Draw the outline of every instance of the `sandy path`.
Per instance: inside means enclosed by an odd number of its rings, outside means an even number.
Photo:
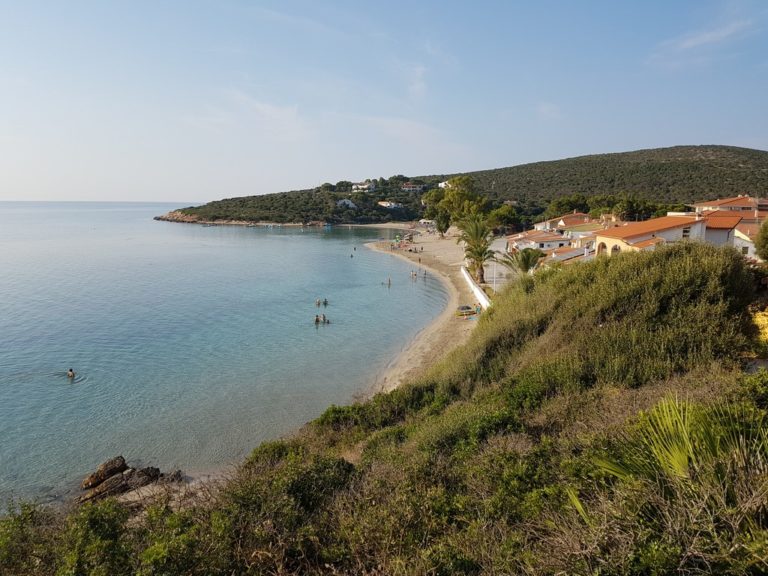
[[[449,290],[450,297],[445,309],[432,323],[420,332],[415,337],[377,378],[372,387],[371,393],[392,390],[404,382],[414,379],[453,349],[465,342],[476,323],[475,319],[464,319],[455,317],[455,310],[461,304],[474,305],[474,299],[460,272],[460,268],[464,261],[463,247],[456,242],[457,231],[452,228],[443,239],[436,234],[431,235],[422,230],[420,235],[414,235],[414,241],[411,245],[415,252],[409,252],[405,249],[390,250],[390,242],[375,242],[366,244],[367,247],[403,258],[415,263],[421,268],[439,276]],[[401,224],[388,227],[404,229],[408,226]]]

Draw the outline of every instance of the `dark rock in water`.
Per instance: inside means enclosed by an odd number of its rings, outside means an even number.
[[[148,467],[137,470],[128,478],[126,480],[129,490],[137,489],[157,481],[161,475],[159,468],[153,467]]]
[[[89,501],[96,500],[121,493],[128,490],[128,485],[125,477],[133,476],[134,470],[130,469],[124,472],[114,475],[101,483],[97,486],[78,498],[78,503],[84,503]]]
[[[158,481],[161,475],[159,469],[155,467],[145,467],[147,468],[137,469],[129,468],[121,473],[112,476],[85,494],[78,498],[78,503],[83,503],[97,500],[131,491],[148,485]]]
[[[160,480],[165,483],[179,483],[183,482],[184,478],[183,474],[181,470],[177,470],[169,474],[161,474]]]
[[[81,484],[81,489],[87,489],[95,487],[99,485],[109,478],[126,470],[128,467],[123,456],[118,456],[101,464],[94,473],[91,474],[86,477]]]

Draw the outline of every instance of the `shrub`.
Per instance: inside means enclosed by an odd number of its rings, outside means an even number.
[[[127,543],[123,537],[126,530],[127,510],[112,499],[97,503],[88,503],[82,506],[68,518],[66,529],[60,544],[62,552],[60,566],[57,571],[57,576],[78,576],[82,574],[97,576],[113,576],[132,573],[132,565],[130,552]]]

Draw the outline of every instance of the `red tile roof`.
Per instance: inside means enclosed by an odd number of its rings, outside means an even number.
[[[632,246],[642,249],[651,246],[665,242],[665,239],[660,237],[654,237],[649,239],[639,242],[632,244]]]
[[[758,233],[760,229],[760,224],[752,223],[749,224],[741,223],[736,226],[736,230],[750,238],[754,238]]]
[[[567,226],[579,223],[583,223],[590,220],[589,214],[578,212],[573,212],[553,218],[544,221],[543,224],[558,223],[562,220],[565,226]]]
[[[746,196],[738,196],[729,198],[710,201],[700,202],[693,204],[694,207],[716,207],[739,208],[756,208],[758,204],[757,199]]]
[[[689,226],[698,221],[696,217],[670,216],[665,216],[641,222],[632,223],[596,233],[597,236],[602,236],[619,239],[626,239],[647,234],[651,234],[656,232]]]
[[[741,216],[727,215],[722,215],[720,211],[709,214],[705,217],[707,229],[721,229],[730,230],[736,227],[741,222],[742,218]]]

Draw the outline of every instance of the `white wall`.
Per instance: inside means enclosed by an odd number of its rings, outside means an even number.
[[[715,229],[707,228],[705,234],[705,241],[716,246],[728,245],[729,246],[733,245],[733,230]]]

